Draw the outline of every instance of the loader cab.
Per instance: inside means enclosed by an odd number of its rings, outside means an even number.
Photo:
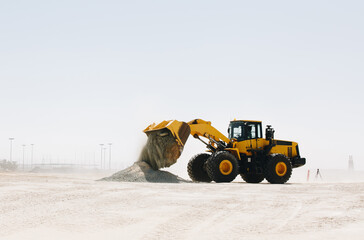
[[[229,139],[235,138],[238,142],[251,139],[255,139],[262,138],[262,123],[259,121],[236,120],[235,120],[230,122],[228,130],[229,135]]]

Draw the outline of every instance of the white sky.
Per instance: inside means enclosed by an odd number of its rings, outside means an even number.
[[[364,157],[362,142],[364,135],[363,93],[364,85],[364,5],[361,1],[76,1],[0,1],[0,80],[1,84],[0,105],[1,120],[0,159],[9,158],[9,137],[14,137],[13,159],[22,161],[22,144],[26,144],[26,162],[30,159],[30,143],[34,143],[35,161],[52,158],[52,161],[91,161],[100,159],[100,143],[113,142],[113,166],[123,167],[134,162],[146,137],[142,131],[150,123],[167,119],[189,120],[200,118],[210,121],[225,134],[229,121],[234,118],[262,120],[264,125],[271,123],[276,130],[275,138],[296,141],[300,144],[301,155],[307,158],[307,167],[334,168],[346,169],[349,155],[353,155],[356,169],[364,170]],[[184,173],[189,157],[205,149],[203,144],[191,137],[180,160],[171,170]]]

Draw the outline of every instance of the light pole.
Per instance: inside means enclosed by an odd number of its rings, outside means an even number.
[[[111,170],[111,147],[112,143],[108,143],[109,147],[109,170]]]
[[[106,169],[106,147],[103,148],[104,152],[103,155],[104,153],[104,169]]]
[[[33,161],[33,152],[34,144],[31,144],[31,165],[30,163],[31,167],[32,169]]]
[[[102,169],[103,155],[103,148],[104,144],[99,144],[101,148],[101,160],[100,158],[101,169]]]
[[[9,160],[11,163],[12,159],[12,141],[16,138],[9,138],[10,142],[10,156]]]
[[[22,147],[23,145],[23,159],[22,166],[24,172],[24,168],[25,156],[25,146],[27,145],[23,144]]]

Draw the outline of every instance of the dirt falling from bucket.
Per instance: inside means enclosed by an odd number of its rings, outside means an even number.
[[[154,170],[159,170],[157,169],[168,167],[172,165],[176,162],[180,155],[182,150],[177,143],[174,137],[169,133],[153,132],[149,134],[147,143],[143,148],[140,156],[138,162],[145,162],[149,164]]]

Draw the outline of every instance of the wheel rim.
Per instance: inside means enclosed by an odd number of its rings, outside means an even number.
[[[219,166],[220,172],[224,175],[228,175],[232,172],[233,168],[233,167],[232,163],[228,160],[225,160],[221,161],[221,162]]]
[[[279,176],[284,176],[286,174],[287,170],[287,165],[283,162],[278,162],[275,168],[276,174]]]

